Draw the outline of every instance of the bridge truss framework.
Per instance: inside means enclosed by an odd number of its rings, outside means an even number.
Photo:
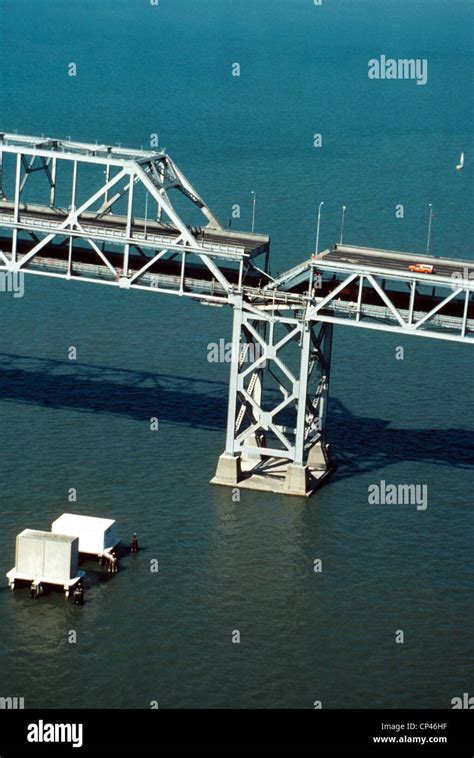
[[[309,258],[275,279],[268,271],[269,237],[224,229],[210,208],[165,151],[148,151],[0,133],[0,271],[12,274],[25,273],[184,296],[211,304],[230,305],[233,311],[232,352],[225,452],[220,457],[213,483],[305,496],[311,494],[327,476],[332,466],[326,430],[333,324],[337,324],[464,343],[474,343],[473,270],[467,262],[430,258],[437,263],[434,273],[425,276],[409,270],[408,264],[417,258],[410,254],[339,245]],[[172,196],[185,198],[194,215],[194,223],[185,220]],[[42,181],[35,186],[39,201],[25,196],[35,173]],[[453,267],[468,273],[453,278]],[[79,181],[84,171],[88,174],[87,185]],[[205,226],[196,225],[196,216],[204,220]]]

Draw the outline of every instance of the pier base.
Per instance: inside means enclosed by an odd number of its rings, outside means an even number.
[[[324,471],[331,467],[330,456],[330,447],[329,443],[322,444],[322,441],[317,441],[309,451],[307,460],[309,467],[317,471]]]
[[[220,456],[215,476],[211,479],[211,483],[219,485],[303,497],[309,497],[319,488],[333,470],[333,465],[329,461],[324,468],[318,468],[309,463],[302,466],[297,466],[290,461],[277,458],[267,458],[258,462],[236,458],[224,454]]]
[[[240,456],[236,456],[223,453],[219,458],[216,474],[212,481],[213,483],[217,483],[229,486],[236,486],[241,478],[241,463]]]
[[[298,465],[290,462],[287,466],[283,489],[286,493],[305,496],[309,489],[309,473],[307,465]]]

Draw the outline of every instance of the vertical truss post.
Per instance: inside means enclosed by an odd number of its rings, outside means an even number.
[[[237,407],[237,393],[239,369],[239,351],[242,321],[242,295],[234,295],[229,298],[233,308],[232,348],[230,370],[228,403],[227,424],[225,452],[219,458],[216,474],[216,479],[221,483],[229,485],[237,485],[241,475],[240,464],[240,456],[235,453],[235,423]]]
[[[78,162],[76,159],[73,163],[72,185],[71,192],[71,211],[74,212],[76,208],[76,200],[77,180]],[[72,234],[69,239],[68,265],[67,270],[67,275],[70,276],[72,272],[72,258],[73,238]]]
[[[110,180],[110,173],[111,167],[110,163],[106,163],[105,174],[105,182],[107,185]],[[106,207],[109,199],[109,193],[108,189],[107,189],[104,195],[103,203]],[[111,155],[112,149],[109,145],[107,148],[107,155]]]
[[[131,171],[129,175],[128,196],[126,232],[126,238],[130,240],[132,227],[133,215],[134,182],[134,175]],[[129,262],[130,244],[128,241],[124,246],[123,269],[122,277],[128,277],[129,271]]]
[[[226,446],[226,453],[234,455],[234,432],[237,401],[237,383],[239,371],[239,351],[242,322],[242,298],[240,297],[235,299],[233,307],[233,321],[232,344],[229,390],[228,417],[227,425]]]
[[[470,293],[469,289],[467,287],[465,294],[465,299],[463,311],[462,327],[461,332],[461,336],[464,338],[466,334],[467,326],[468,309],[469,305]]]
[[[329,392],[330,370],[331,365],[332,347],[333,323],[323,323],[320,328],[324,331],[323,344],[323,350],[324,370],[322,378],[321,395],[319,413],[320,425],[321,431],[325,433],[327,415]]]
[[[163,161],[159,161],[157,166],[157,170],[159,182],[163,188],[165,177],[165,173],[164,168]],[[161,223],[162,217],[162,205],[159,203],[157,203],[157,221]]]
[[[18,224],[19,218],[19,209],[20,193],[21,175],[22,155],[17,153],[15,178],[14,201],[14,216],[13,220],[15,224]],[[12,260],[15,264],[17,260],[17,244],[18,230],[15,226],[12,232]]]
[[[410,297],[409,304],[409,309],[408,324],[411,326],[413,322],[414,309],[416,293],[416,289],[417,285],[416,280],[411,281]]]
[[[50,206],[52,209],[55,205],[56,191],[56,184],[57,162],[57,158],[53,156],[51,166],[51,176],[50,199]]]
[[[5,196],[3,190],[3,152],[1,149],[1,134],[0,136],[0,200],[5,198]]]
[[[305,320],[302,324],[301,344],[300,353],[300,373],[298,385],[297,416],[295,442],[294,466],[303,466],[306,419],[306,402],[308,387],[308,380],[309,354],[311,339],[311,324]]]
[[[364,277],[362,274],[359,279],[359,283],[357,303],[356,320],[357,322],[360,321],[361,315],[362,303],[363,293],[364,281]]]
[[[308,397],[309,418],[306,447],[307,451],[307,463],[311,470],[318,471],[326,471],[330,469],[329,444],[326,440],[326,426],[329,392],[330,370],[331,363],[333,327],[332,323],[318,322],[313,325],[313,338],[315,349],[312,367],[308,370],[316,374],[315,378],[317,385],[314,394],[314,400]]]
[[[184,293],[185,289],[185,284],[186,262],[186,252],[184,252],[183,251],[181,260],[180,283],[180,287],[179,291],[181,295]]]

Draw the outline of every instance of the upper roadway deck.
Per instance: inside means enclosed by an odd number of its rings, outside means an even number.
[[[252,257],[268,250],[270,237],[266,235],[230,230],[219,230],[207,226],[191,228],[197,242],[205,249],[218,254]],[[21,203],[19,207],[19,225],[40,231],[52,232],[65,221],[69,210],[33,204]],[[87,223],[87,231],[112,242],[126,237],[127,217],[122,215],[107,213],[87,212],[81,213],[81,223]],[[142,244],[149,242],[151,246],[154,241],[162,243],[168,239],[170,244],[175,244],[180,234],[179,230],[169,224],[163,223],[156,220],[133,217],[130,235],[138,238]],[[0,200],[0,222],[13,223],[14,213],[14,203],[6,200]]]
[[[418,263],[425,263],[433,266],[433,273],[429,275],[429,279],[440,277],[445,280],[451,280],[453,276],[458,274],[464,278],[474,280],[474,262],[464,260],[434,257],[423,253],[403,253],[395,251],[336,244],[331,249],[324,251],[316,257],[318,262],[316,265],[328,263],[334,268],[340,268],[346,271],[360,271],[366,268],[372,273],[388,271],[392,274],[394,272],[407,273],[409,278],[413,278],[413,272],[409,272],[409,266]],[[418,274],[421,280],[427,279],[425,274]]]

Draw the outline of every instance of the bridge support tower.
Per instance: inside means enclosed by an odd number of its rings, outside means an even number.
[[[327,476],[332,468],[329,446],[326,437],[326,425],[332,340],[332,324],[310,319],[309,305],[296,312],[279,305],[251,304],[238,295],[233,298],[233,329],[226,442],[225,450],[219,459],[215,476],[211,481],[216,484],[303,496],[310,496]]]

